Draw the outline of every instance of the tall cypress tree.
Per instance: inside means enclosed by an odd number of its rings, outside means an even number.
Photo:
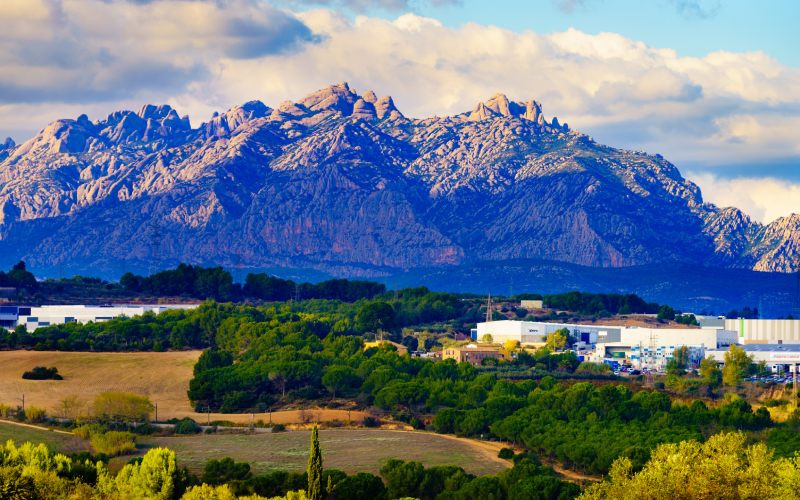
[[[309,500],[323,500],[323,490],[322,477],[323,467],[321,450],[319,444],[318,427],[315,425],[312,430],[310,442],[310,449],[307,472],[308,480],[308,490],[307,492]]]

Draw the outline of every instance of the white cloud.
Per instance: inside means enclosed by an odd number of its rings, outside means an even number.
[[[707,173],[693,173],[689,172],[686,176],[701,188],[704,199],[722,207],[734,206],[742,210],[754,219],[765,223],[769,223],[780,217],[800,212],[800,184],[770,177],[760,178],[751,178],[743,177],[726,179]]]
[[[15,0],[0,4],[0,131],[43,128],[40,118],[50,112],[50,119],[75,115],[76,102],[101,113],[146,102],[173,102],[196,123],[209,117],[210,109],[223,109],[257,97],[274,106],[286,99],[295,99],[333,82],[348,81],[357,89],[392,95],[404,114],[419,117],[460,113],[501,90],[514,99],[538,99],[548,113],[610,145],[661,153],[677,164],[714,165],[773,161],[800,156],[796,131],[800,122],[800,69],[784,66],[762,53],[715,52],[703,57],[682,57],[669,48],[654,48],[614,33],[587,34],[573,29],[553,34],[521,33],[473,23],[451,29],[434,20],[406,13],[393,21],[364,16],[351,20],[327,8],[292,14],[270,6],[262,0],[120,2],[92,0],[64,0],[57,2]]]

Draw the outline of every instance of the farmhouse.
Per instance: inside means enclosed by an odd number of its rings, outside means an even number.
[[[488,358],[501,359],[505,358],[499,347],[493,346],[482,346],[475,343],[460,347],[445,348],[442,352],[442,360],[453,359],[457,362],[466,362],[474,365],[478,365],[482,364],[483,360]]]

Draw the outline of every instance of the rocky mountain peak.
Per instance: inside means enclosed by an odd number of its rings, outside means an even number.
[[[9,141],[0,144],[0,254],[52,264],[72,259],[87,266],[149,258],[147,227],[155,220],[169,227],[164,259],[224,264],[231,255],[241,256],[247,265],[305,265],[320,269],[413,268],[510,259],[558,260],[588,266],[622,266],[669,262],[765,270],[792,270],[800,251],[800,214],[761,226],[736,209],[722,209],[703,203],[699,190],[662,157],[605,147],[568,131],[556,118],[546,121],[538,101],[513,101],[499,92],[461,115],[407,120],[390,97],[367,91],[361,95],[344,82],[318,90],[297,102],[283,102],[276,110],[254,100],[218,113],[195,129],[169,105],[145,105],[138,111],[117,111],[93,123],[84,115],[54,122],[20,147]]]
[[[541,104],[533,100],[525,101],[527,102],[510,101],[506,95],[502,93],[497,93],[485,102],[478,103],[474,109],[466,115],[469,121],[476,121],[501,117],[519,117],[531,121],[540,125],[546,125],[547,123],[543,115]],[[561,125],[553,125],[557,128]]]
[[[343,82],[319,90],[302,99],[299,103],[312,111],[324,111],[328,110],[338,112],[344,115],[351,115],[353,106],[359,97],[356,93],[351,90],[348,83]]]
[[[0,150],[7,149],[11,149],[15,147],[16,145],[15,141],[10,137],[6,137],[6,139],[1,143],[0,144]]]

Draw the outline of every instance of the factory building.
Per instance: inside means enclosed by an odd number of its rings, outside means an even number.
[[[737,342],[737,336],[736,332],[718,328],[634,328],[626,327],[621,329],[619,341],[609,342],[598,342],[592,360],[598,362],[610,358],[626,362],[637,368],[647,367],[652,369],[661,370],[672,357],[676,349],[684,346],[688,348],[689,360],[691,364],[698,364],[705,356],[708,349],[726,349]]]
[[[800,320],[772,319],[728,319],[724,320],[724,329],[736,331],[741,344],[793,343],[800,343]]]
[[[780,373],[793,371],[791,367],[800,364],[800,344],[746,344],[741,346],[745,353],[751,357],[755,363],[764,362],[773,372]],[[711,358],[720,363],[724,363],[724,357],[728,349],[713,349],[706,351],[706,356]]]
[[[589,344],[619,340],[621,327],[601,325],[587,325],[556,323],[503,320],[478,323],[476,328],[472,332],[473,340],[481,341],[487,334],[491,336],[493,343],[501,344],[508,340],[514,340],[523,345],[540,345],[545,343],[546,336],[558,330],[566,328],[575,340]]]
[[[58,324],[100,322],[120,317],[127,317],[140,316],[148,312],[156,314],[173,309],[191,309],[197,307],[197,304],[168,304],[140,305],[124,304],[120,305],[97,306],[85,305],[55,305],[33,306],[0,306],[0,327],[11,329],[23,324],[30,332],[38,328]]]

